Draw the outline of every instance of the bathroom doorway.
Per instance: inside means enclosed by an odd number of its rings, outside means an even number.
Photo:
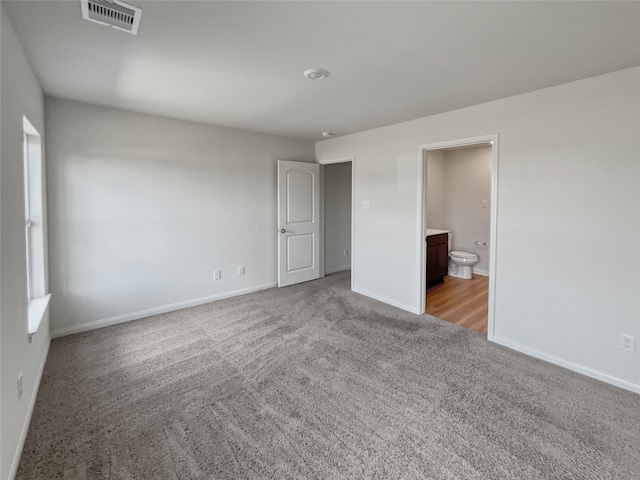
[[[493,305],[496,251],[495,236],[496,230],[498,135],[483,136],[420,146],[422,190],[420,243],[422,248],[422,261],[420,266],[422,312],[473,330],[486,334],[489,339],[493,339]]]

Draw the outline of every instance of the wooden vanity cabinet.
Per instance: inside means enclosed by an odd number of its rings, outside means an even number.
[[[426,236],[427,246],[427,283],[429,284],[441,282],[448,273],[448,233]]]

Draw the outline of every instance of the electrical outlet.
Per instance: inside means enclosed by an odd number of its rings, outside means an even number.
[[[344,255],[346,258],[349,254],[349,249],[344,249]]]
[[[369,201],[365,200],[363,200],[362,203],[362,208],[365,209],[369,209],[370,206]]]
[[[619,344],[619,348],[626,351],[633,352],[635,351],[635,337],[629,335],[621,334],[620,337]]]
[[[239,266],[238,269],[238,276],[241,276],[245,274],[245,267],[243,266]]]
[[[388,282],[391,284],[395,283],[394,282],[394,275],[392,274],[390,274],[388,278]]]
[[[21,371],[18,376],[17,383],[17,387],[18,399],[22,399],[21,398],[23,394],[23,375]]]
[[[220,280],[221,278],[221,270],[214,270],[214,280]]]

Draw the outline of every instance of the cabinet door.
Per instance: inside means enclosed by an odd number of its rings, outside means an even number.
[[[437,247],[427,247],[427,282],[431,283],[437,280],[439,276],[438,271],[438,256]]]
[[[444,276],[448,275],[448,246],[446,243],[434,246],[429,246],[427,249],[427,283],[429,284],[439,282],[443,280]]]
[[[447,243],[442,245],[439,245],[435,247],[437,255],[436,268],[437,273],[438,277],[442,278],[448,274],[448,247]]]

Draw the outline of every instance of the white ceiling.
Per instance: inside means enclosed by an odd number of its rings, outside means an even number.
[[[464,107],[600,74],[640,65],[640,2],[298,2],[130,1],[144,10],[137,37],[82,20],[79,1],[2,1],[47,95],[154,114],[315,141],[326,130],[342,135]],[[310,66],[330,70],[330,77],[316,82],[306,79],[301,73]]]

